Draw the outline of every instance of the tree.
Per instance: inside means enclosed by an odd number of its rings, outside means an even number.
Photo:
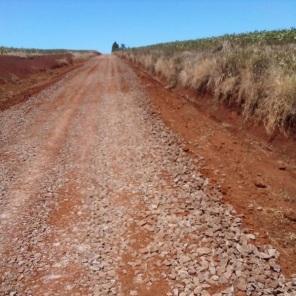
[[[119,50],[119,46],[117,42],[114,42],[112,46],[112,53]]]
[[[123,50],[127,49],[126,48],[125,44],[121,44],[121,45],[120,49]]]
[[[0,47],[0,55],[4,55],[6,50],[5,49],[4,47]]]

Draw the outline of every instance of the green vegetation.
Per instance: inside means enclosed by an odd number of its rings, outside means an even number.
[[[126,48],[125,44],[121,44],[119,47],[119,44],[116,42],[114,42],[112,46],[112,51],[111,49],[112,53],[119,51],[123,51],[127,49]]]
[[[248,33],[236,34],[230,34],[217,37],[197,39],[196,40],[178,41],[153,45],[142,47],[136,49],[161,49],[169,53],[175,53],[176,51],[193,50],[209,50],[217,48],[224,42],[228,42],[237,46],[264,45],[283,45],[287,44],[296,43],[296,27],[291,29],[284,30],[264,31],[257,31]]]
[[[278,128],[285,133],[296,130],[296,29],[268,31],[228,35],[217,37],[180,42],[164,43],[145,47],[129,49],[118,54],[144,66],[151,74],[160,76],[165,79],[173,86],[178,85],[195,89],[200,94],[211,94],[213,101],[237,108],[245,120],[255,120],[263,123],[270,134]]]
[[[119,46],[117,42],[114,42],[112,46],[112,53],[119,50]]]
[[[4,47],[0,47],[0,55],[4,55],[6,52],[5,48]]]
[[[47,54],[55,54],[70,53],[68,52],[75,53],[88,53],[93,52],[95,51],[87,50],[78,50],[58,49],[46,49],[26,48],[22,48],[6,47],[2,46],[1,48],[0,46],[0,55],[9,54],[14,54],[23,53],[28,55]]]

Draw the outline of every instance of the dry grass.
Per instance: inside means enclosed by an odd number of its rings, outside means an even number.
[[[57,59],[56,62],[57,63],[56,67],[62,67],[70,65],[70,61],[71,62],[69,59],[65,58],[59,58],[61,59]]]
[[[74,62],[81,62],[86,61],[91,58],[97,55],[96,54],[95,52],[70,52],[72,56]]]
[[[221,37],[221,43],[218,38],[210,42],[208,46],[204,46],[204,41],[197,41],[196,48],[189,50],[184,45],[181,49],[178,43],[153,46],[145,48],[134,49],[118,53],[119,55],[143,66],[152,74],[164,78],[171,84],[175,84],[194,89],[200,94],[211,94],[214,102],[236,107],[245,120],[251,120],[263,123],[269,134],[278,129],[285,133],[296,130],[296,30],[284,31],[284,36],[280,30],[281,39],[276,39],[278,35],[273,31],[271,35],[265,31],[263,37],[256,32],[257,43],[252,33],[250,38],[243,34],[244,42],[238,37]],[[189,46],[193,47],[192,40]],[[202,46],[198,43],[202,42]]]

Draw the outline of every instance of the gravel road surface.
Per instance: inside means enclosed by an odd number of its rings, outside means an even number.
[[[256,235],[243,228],[242,219],[230,205],[224,204],[219,193],[208,186],[209,181],[199,173],[198,164],[199,160],[191,157],[181,139],[168,129],[150,105],[148,96],[141,87],[133,70],[116,56],[102,56],[92,59],[78,69],[71,72],[59,82],[23,103],[0,112],[0,295],[175,295],[217,295],[296,295],[296,277],[285,278],[277,259],[280,253],[271,245],[256,246]]]

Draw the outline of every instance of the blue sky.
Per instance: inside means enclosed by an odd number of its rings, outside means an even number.
[[[296,26],[296,0],[172,0],[110,0],[104,1],[84,0],[0,0],[0,45],[20,47],[51,48],[94,49],[104,52],[109,52],[112,42],[116,40],[129,46],[136,46],[168,41],[191,39],[219,35],[226,33],[234,33],[266,29],[290,28]]]

